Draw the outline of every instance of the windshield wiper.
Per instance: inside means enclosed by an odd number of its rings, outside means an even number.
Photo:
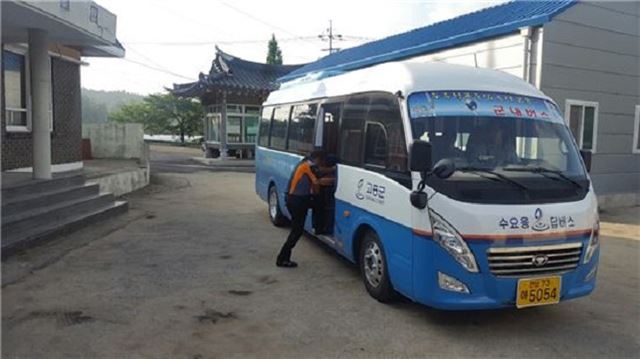
[[[539,174],[545,177],[556,180],[563,180],[570,183],[581,190],[585,188],[581,184],[567,176],[559,170],[552,169],[540,166],[530,167],[532,166],[510,166],[502,168],[504,171],[523,172],[527,172]],[[549,176],[549,174],[553,174],[558,177]]]
[[[467,173],[474,173],[482,177],[496,180],[500,180],[511,184],[525,191],[529,191],[529,188],[521,183],[515,180],[497,172],[486,168],[478,167],[466,166],[464,167],[456,167],[456,170]],[[491,178],[481,175],[481,173],[487,173],[496,177]]]

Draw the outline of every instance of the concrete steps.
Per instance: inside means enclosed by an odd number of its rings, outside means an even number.
[[[93,196],[99,194],[99,185],[95,184],[84,184],[42,193],[37,193],[7,200],[3,195],[2,208],[3,217],[9,216],[29,211],[29,210],[47,206],[52,203],[64,202],[85,197]]]
[[[48,180],[32,180],[21,182],[7,186],[3,184],[2,191],[2,199],[3,203],[6,201],[11,201],[17,198],[30,195],[54,191],[73,186],[83,185],[85,181],[81,175],[77,175],[73,176],[67,176],[59,177]]]
[[[67,176],[45,181],[36,181],[32,180],[10,185],[2,188],[2,258],[14,253],[19,250],[27,248],[64,233],[70,232],[86,225],[105,218],[125,212],[128,208],[127,202],[117,201],[111,193],[99,193],[99,186],[95,184],[86,184],[83,176]]]

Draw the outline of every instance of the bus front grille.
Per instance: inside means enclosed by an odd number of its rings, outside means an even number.
[[[491,272],[498,277],[515,277],[548,274],[556,274],[574,270],[578,265],[581,257],[582,243],[568,243],[564,244],[525,247],[510,247],[490,248],[486,251]]]

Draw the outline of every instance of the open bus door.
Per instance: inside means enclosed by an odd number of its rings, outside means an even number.
[[[316,147],[322,148],[326,154],[328,166],[336,166],[338,161],[337,154],[338,132],[342,107],[342,102],[336,102],[332,103],[325,103],[321,105],[317,127]],[[318,195],[318,203],[314,212],[313,225],[315,233],[319,235],[332,235],[334,231],[335,215],[335,201],[334,194],[336,189],[335,184],[333,186],[323,187]]]

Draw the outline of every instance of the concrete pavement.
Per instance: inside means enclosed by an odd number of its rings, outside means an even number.
[[[129,214],[15,257],[3,263],[2,316],[2,357],[59,358],[73,357],[126,358],[329,357],[637,357],[640,350],[640,241],[604,235],[597,290],[589,297],[552,306],[528,309],[470,312],[439,312],[403,299],[392,305],[380,304],[367,295],[356,268],[315,240],[303,239],[293,253],[301,266],[294,270],[280,269],[274,266],[275,256],[288,231],[270,226],[265,204],[254,195],[252,174],[203,172],[155,175],[150,186],[128,197],[131,208]]]
[[[203,157],[203,152],[200,148],[154,144],[150,144],[152,170],[158,173],[162,172],[181,173],[192,173],[200,171],[205,171],[216,172],[227,171],[251,173],[255,172],[254,160],[240,160],[232,158],[223,161],[219,159],[208,159]]]
[[[625,208],[619,208],[606,210],[600,213],[600,222],[601,230],[609,236],[634,240],[640,240],[640,207]]]

